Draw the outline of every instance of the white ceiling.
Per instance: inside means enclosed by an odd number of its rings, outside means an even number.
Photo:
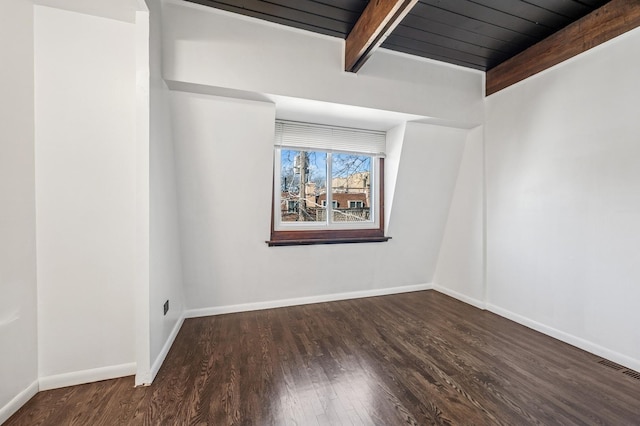
[[[408,121],[416,121],[426,118],[421,116],[397,112],[380,110],[356,106],[273,95],[265,95],[276,104],[276,114],[278,119],[321,124],[381,131],[386,131]]]

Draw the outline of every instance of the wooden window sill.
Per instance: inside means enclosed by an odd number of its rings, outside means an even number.
[[[276,246],[312,245],[323,244],[342,244],[361,243],[384,242],[388,241],[392,237],[380,236],[375,236],[371,237],[366,237],[322,238],[285,239],[269,240],[265,242],[271,247]]]

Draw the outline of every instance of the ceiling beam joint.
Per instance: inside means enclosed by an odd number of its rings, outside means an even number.
[[[640,26],[640,0],[613,0],[603,6],[539,42],[517,55],[486,72],[486,95],[488,96],[562,62],[635,28]]]
[[[345,71],[356,73],[372,54],[383,42],[386,38],[415,5],[419,0],[370,0],[366,7],[346,39],[345,48]]]

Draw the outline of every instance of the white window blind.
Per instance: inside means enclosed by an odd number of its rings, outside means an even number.
[[[386,132],[335,127],[304,123],[283,121],[276,121],[275,146],[282,147],[323,150],[328,151],[335,151],[365,153],[376,155],[384,155],[386,146]]]

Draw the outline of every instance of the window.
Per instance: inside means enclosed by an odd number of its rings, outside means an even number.
[[[271,239],[268,245],[283,245],[385,241],[389,238],[384,236],[383,203],[383,177],[385,133],[363,130],[340,128],[302,123],[278,121],[276,125],[276,133],[274,151],[274,192]]]

